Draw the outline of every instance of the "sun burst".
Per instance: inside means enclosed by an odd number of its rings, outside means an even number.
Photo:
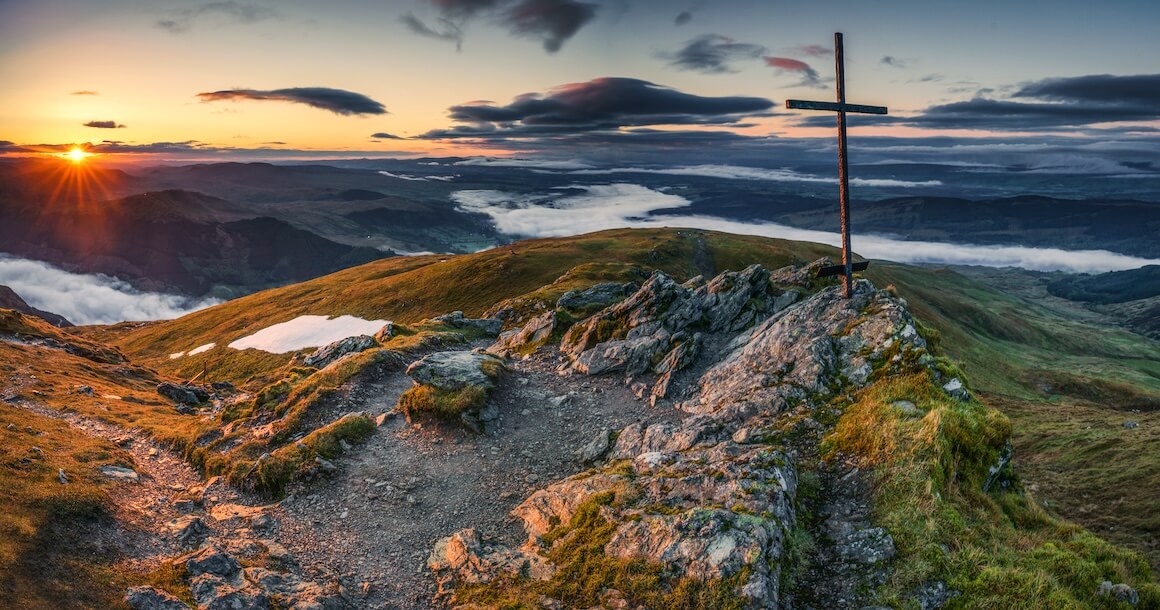
[[[78,164],[82,162],[92,155],[92,154],[79,147],[74,147],[64,155],[72,162]]]

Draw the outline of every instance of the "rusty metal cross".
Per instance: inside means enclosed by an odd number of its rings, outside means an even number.
[[[847,103],[845,94],[843,38],[842,33],[835,33],[834,38],[837,102],[786,100],[787,109],[798,109],[836,111],[838,119],[838,152],[840,209],[842,240],[842,265],[826,267],[819,271],[818,277],[844,274],[844,293],[846,298],[850,298],[852,291],[852,272],[864,270],[868,266],[868,262],[853,263],[851,259],[850,243],[849,190],[847,159],[846,112],[886,115],[887,107],[871,106]]]

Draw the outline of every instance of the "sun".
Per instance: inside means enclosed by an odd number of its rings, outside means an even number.
[[[67,158],[74,163],[79,164],[92,154],[78,147],[74,147],[65,154]]]

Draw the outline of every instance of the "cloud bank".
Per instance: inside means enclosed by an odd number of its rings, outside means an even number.
[[[632,167],[578,170],[569,173],[575,174],[636,173],[698,176],[729,179],[786,182],[828,183],[837,184],[838,179],[804,174],[787,169],[772,169],[727,165],[711,165],[704,165],[666,168],[636,168]],[[892,179],[874,179],[850,178],[850,184],[857,186],[896,187],[920,187],[941,186],[941,182],[937,180],[921,181],[911,181]]]
[[[711,97],[694,95],[638,79],[613,77],[604,77],[585,82],[562,85],[544,94],[530,93],[519,96],[506,106],[497,106],[490,102],[475,102],[454,106],[449,109],[449,117],[462,124],[449,129],[431,131],[421,137],[431,139],[460,138],[503,138],[528,135],[563,134],[631,127],[669,125],[734,125],[747,116],[767,116],[774,103],[766,98],[735,96]]]
[[[130,320],[135,321],[170,319],[220,303],[220,300],[209,298],[196,300],[178,295],[137,291],[122,280],[99,274],[73,274],[42,262],[0,255],[0,284],[8,286],[34,307],[62,315],[76,324],[106,324]]]
[[[558,237],[623,227],[664,227],[697,228],[733,233],[821,243],[840,247],[841,234],[795,228],[773,223],[750,223],[705,216],[679,215],[679,210],[692,204],[687,198],[632,184],[616,184],[572,186],[559,193],[515,194],[491,190],[464,190],[452,194],[452,199],[461,210],[489,215],[498,230],[509,235],[525,237]],[[901,240],[875,235],[855,235],[853,245],[855,252],[865,257],[907,263],[933,263],[1025,268],[1030,270],[1094,273],[1135,268],[1152,264],[1160,264],[1160,260],[1140,258],[1101,250],[1070,251],[1052,248],[1035,248],[1016,246],[990,246]],[[658,216],[649,214],[666,209],[669,214]]]
[[[198,93],[197,97],[204,102],[227,100],[258,100],[279,101],[302,104],[332,112],[341,115],[379,115],[387,113],[385,107],[380,103],[362,94],[340,89],[321,87],[298,87],[272,90],[237,89]]]

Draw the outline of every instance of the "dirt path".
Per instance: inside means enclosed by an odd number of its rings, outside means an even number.
[[[654,408],[634,396],[620,377],[559,376],[557,368],[565,361],[556,353],[542,353],[529,360],[515,361],[492,398],[500,417],[483,435],[446,425],[409,425],[400,417],[391,417],[367,443],[339,461],[341,471],[333,480],[300,487],[272,513],[278,520],[280,538],[313,573],[337,575],[359,608],[428,608],[436,588],[423,566],[435,540],[470,526],[517,546],[524,541],[523,529],[507,514],[536,488],[584,469],[573,453],[603,430],[616,430],[633,422],[671,420],[680,416],[672,407],[661,404]],[[412,384],[401,370],[362,383],[352,391],[344,408],[377,414],[392,409],[399,395]]]

